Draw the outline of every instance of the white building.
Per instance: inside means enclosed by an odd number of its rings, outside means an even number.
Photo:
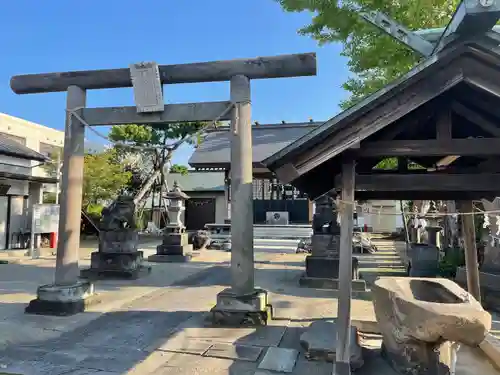
[[[391,233],[400,231],[404,227],[401,210],[400,203],[399,201],[385,200],[372,200],[365,203],[366,212],[361,212],[359,205],[356,209],[357,213],[357,221],[358,225],[362,230],[366,225],[366,229],[371,232],[380,233]]]
[[[26,232],[30,231],[31,215],[31,205],[42,202],[43,191],[56,192],[56,186],[57,180],[56,176],[49,176],[42,166],[53,152],[62,151],[64,139],[64,132],[47,127],[5,114],[0,113],[0,249],[11,248],[21,246],[26,242]]]

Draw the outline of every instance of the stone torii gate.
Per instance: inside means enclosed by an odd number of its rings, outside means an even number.
[[[256,314],[260,316],[267,311],[267,293],[254,289],[252,178],[252,155],[250,79],[280,78],[316,75],[316,55],[311,53],[258,58],[159,66],[154,63],[135,64],[129,69],[117,69],[22,75],[11,78],[11,88],[17,94],[57,92],[67,91],[66,118],[61,190],[59,234],[54,284],[40,286],[37,291],[37,299],[30,303],[31,312],[60,315],[74,314],[83,311],[93,295],[93,285],[89,282],[79,280],[78,253],[80,238],[80,213],[82,197],[84,142],[85,125],[148,124],[160,125],[174,122],[230,120],[233,134],[231,142],[231,164],[233,205],[231,270],[232,278],[231,288],[220,293],[214,310],[224,317]],[[163,101],[163,84],[230,81],[230,102],[209,102],[165,105]],[[93,89],[121,88],[133,86],[137,107],[86,108],[86,91]]]

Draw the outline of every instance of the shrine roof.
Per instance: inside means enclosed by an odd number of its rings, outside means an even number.
[[[262,160],[262,164],[277,175],[282,182],[290,183],[313,198],[317,197],[335,188],[335,176],[339,174],[342,163],[340,158],[345,152],[356,153],[356,148],[363,147],[363,142],[393,124],[399,124],[404,117],[413,116],[428,104],[439,99],[453,100],[458,97],[454,92],[466,86],[478,92],[489,95],[500,103],[500,87],[494,83],[499,77],[500,52],[498,48],[500,38],[500,34],[491,31],[487,38],[467,42],[452,46],[422,62],[405,75],[336,116]]]
[[[253,159],[254,166],[261,166],[262,161],[275,153],[279,150],[318,127],[323,122],[306,122],[302,123],[264,124],[252,125]],[[217,167],[229,168],[230,164],[230,139],[231,135],[228,128],[220,131],[208,133],[206,137],[199,147],[197,147],[188,162],[190,166],[196,168]]]

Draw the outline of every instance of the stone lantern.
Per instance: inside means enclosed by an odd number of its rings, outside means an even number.
[[[168,209],[168,213],[169,223],[166,228],[179,229],[178,233],[182,233],[185,231],[185,227],[181,219],[182,214],[185,210],[185,201],[190,197],[183,192],[182,192],[176,181],[174,184],[173,189],[164,196],[169,202]]]
[[[430,201],[430,207],[425,216],[427,223],[426,229],[427,233],[427,240],[428,244],[433,245],[439,248],[439,234],[443,228],[439,222],[439,216],[437,215],[438,211],[437,212],[435,201]]]
[[[148,257],[148,261],[153,262],[182,262],[189,261],[192,257],[192,245],[188,243],[188,235],[185,231],[185,227],[182,221],[182,214],[185,210],[185,201],[190,197],[183,192],[175,181],[172,190],[167,193],[164,197],[169,200],[168,209],[168,215],[169,221],[164,230],[162,244],[157,247],[157,254]]]

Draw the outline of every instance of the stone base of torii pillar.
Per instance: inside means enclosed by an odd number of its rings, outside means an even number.
[[[230,287],[220,292],[217,296],[216,305],[210,310],[212,323],[216,325],[233,326],[253,326],[266,325],[268,321],[272,319],[272,306],[270,305],[267,291],[263,289],[257,288],[251,293],[244,295],[234,292]]]
[[[38,287],[37,292],[37,298],[31,301],[25,309],[25,313],[31,314],[44,315],[64,316],[73,315],[85,311],[87,307],[101,302],[100,298],[94,292],[94,286],[91,282],[85,281],[79,281],[71,285],[61,285],[49,284]]]

